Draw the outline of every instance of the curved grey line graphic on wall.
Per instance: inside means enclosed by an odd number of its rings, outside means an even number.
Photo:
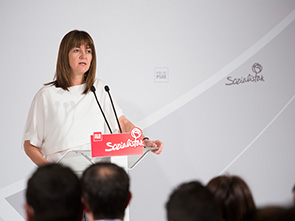
[[[240,153],[219,173],[219,175],[223,174],[239,159],[252,145],[253,144],[257,141],[264,132],[273,124],[276,120],[288,107],[295,99],[295,95],[293,95],[290,99],[281,109],[273,118],[257,135]]]
[[[177,99],[158,110],[136,123],[142,130],[152,125],[158,121],[172,113],[184,105],[210,88],[223,79],[239,67],[253,56],[277,36],[295,20],[295,10],[294,10],[287,16],[277,25],[268,33],[243,53],[227,65],[214,74],[206,80],[201,83],[184,94]],[[262,70],[264,69],[259,69],[258,70],[259,66],[255,65],[255,71]]]
[[[1,214],[3,220],[25,220],[22,216],[17,210],[17,209],[12,206],[7,199],[9,197],[18,193],[22,191],[26,188],[28,177],[25,178],[20,180],[14,183],[0,189],[0,205],[1,211],[5,211],[5,213]]]
[[[261,73],[263,69],[262,65],[258,63],[254,63],[251,68],[254,74],[248,74],[247,76],[237,77],[239,78],[234,78],[230,76],[227,77],[228,82],[224,84],[227,86],[237,85],[247,83],[253,82],[252,83],[262,82],[266,81],[264,80],[264,76]]]

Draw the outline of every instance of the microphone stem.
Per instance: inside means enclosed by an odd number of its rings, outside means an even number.
[[[112,98],[109,91],[106,92],[108,93],[111,103],[115,116],[117,122],[120,132],[121,134],[122,132],[122,130],[119,122],[115,108],[113,102]]]
[[[104,113],[98,100],[96,95],[95,91],[93,91],[95,98],[99,107],[104,118],[105,122],[106,123],[111,134],[112,134],[112,131],[108,122]]]

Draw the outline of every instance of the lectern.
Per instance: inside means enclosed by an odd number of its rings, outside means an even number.
[[[69,164],[69,161],[71,165],[68,166],[72,167],[79,176],[82,175],[83,171],[91,164],[104,161],[111,162],[123,168],[128,172],[136,167],[150,151],[158,149],[159,148],[152,148],[144,147],[144,143],[142,139],[142,132],[139,128],[135,127],[129,133],[115,134],[103,134],[100,132],[95,132],[90,136],[91,142],[91,150],[69,150],[59,159],[57,163]],[[125,216],[124,221],[129,221],[129,208],[128,206],[125,212]],[[75,170],[75,164],[75,160],[79,165],[79,169]]]

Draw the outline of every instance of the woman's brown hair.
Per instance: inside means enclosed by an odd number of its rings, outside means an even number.
[[[242,221],[246,215],[256,209],[253,197],[249,187],[243,179],[237,176],[223,175],[225,176],[218,176],[210,180],[208,184],[207,183],[207,188],[213,193],[221,211],[223,215],[223,219],[227,221]]]
[[[55,85],[56,87],[60,87],[65,90],[72,86],[71,83],[71,68],[69,63],[69,59],[68,55],[70,50],[75,47],[79,47],[84,44],[91,49],[92,55],[92,60],[89,69],[84,76],[84,81],[86,85],[85,89],[83,93],[86,94],[94,83],[95,79],[96,65],[96,55],[95,48],[93,40],[89,34],[85,31],[73,30],[66,34],[62,40],[60,44],[58,56],[57,63],[56,67],[55,80],[45,85]]]

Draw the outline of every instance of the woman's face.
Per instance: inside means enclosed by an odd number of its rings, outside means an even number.
[[[70,50],[69,53],[68,58],[69,56],[69,62],[71,69],[71,74],[72,76],[77,75],[83,75],[89,70],[92,59],[92,52],[90,48],[88,46],[81,44],[80,47],[75,47]]]

